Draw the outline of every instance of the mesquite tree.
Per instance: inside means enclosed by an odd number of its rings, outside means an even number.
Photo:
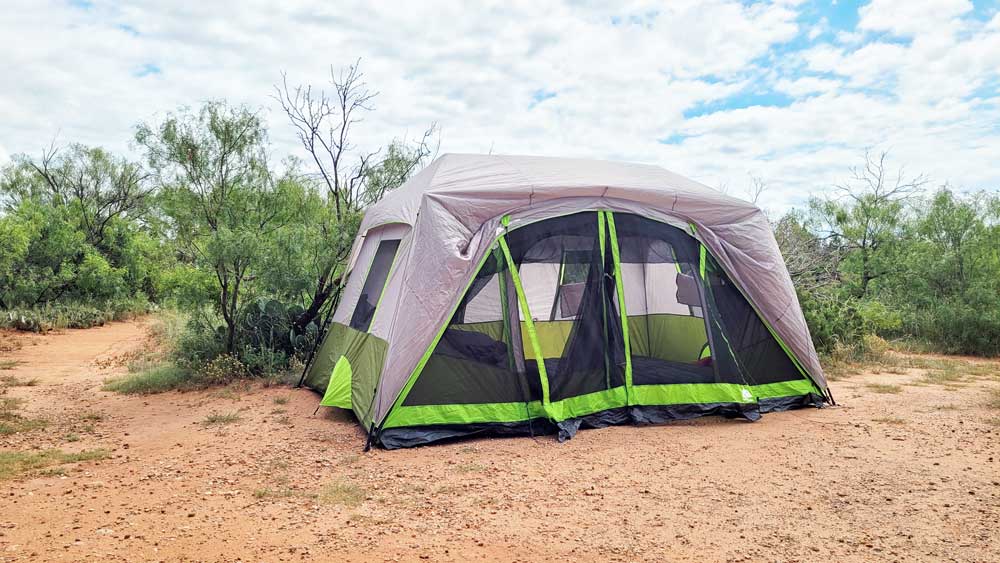
[[[319,223],[313,240],[320,243],[315,252],[314,290],[308,299],[309,304],[294,324],[301,331],[323,311],[332,309],[339,297],[337,291],[341,286],[343,271],[363,210],[406,181],[435,152],[430,143],[436,129],[432,124],[417,141],[395,140],[384,150],[362,151],[353,143],[354,128],[362,122],[364,114],[374,109],[373,102],[378,93],[368,88],[358,62],[338,72],[330,70],[330,91],[310,85],[289,86],[287,76],[283,74],[281,86],[275,86],[275,98],[280,104],[306,153],[315,178],[327,191],[324,205],[330,209],[327,219]]]

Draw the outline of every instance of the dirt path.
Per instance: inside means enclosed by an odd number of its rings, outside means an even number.
[[[842,407],[773,414],[754,424],[712,419],[658,427],[622,427],[583,431],[563,445],[550,438],[482,439],[410,450],[362,452],[363,435],[351,418],[327,409],[313,417],[318,397],[309,391],[271,387],[128,397],[101,392],[101,382],[121,369],[101,369],[102,359],[144,345],[146,324],[135,322],[25,339],[24,347],[0,358],[22,362],[0,374],[38,385],[7,387],[5,397],[23,399],[22,415],[49,421],[47,427],[0,436],[0,453],[107,450],[106,459],[60,465],[0,483],[0,561],[730,561],[1000,561],[1000,410],[987,406],[987,389],[1000,389],[1000,364],[960,362],[958,372],[930,380],[926,366],[856,374],[833,385]],[[212,414],[235,414],[230,424],[206,425]]]

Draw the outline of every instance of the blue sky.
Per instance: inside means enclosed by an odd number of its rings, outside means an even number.
[[[420,2],[401,11],[393,5],[349,0],[277,4],[260,0],[240,2],[113,2],[105,0],[15,0],[0,18],[0,68],[6,83],[0,94],[0,163],[19,152],[38,153],[53,140],[94,144],[129,153],[136,122],[154,120],[177,108],[221,97],[259,109],[270,123],[275,159],[302,152],[270,95],[283,70],[295,82],[328,85],[329,71],[361,59],[368,83],[381,94],[357,133],[358,150],[375,149],[395,137],[415,136],[433,122],[441,128],[441,152],[486,152],[589,157],[654,163],[741,196],[757,176],[769,186],[762,204],[781,210],[844,180],[865,149],[889,150],[893,164],[967,190],[1000,188],[1000,3],[996,0],[826,0],[621,2],[567,1],[485,2],[472,7],[452,2]]]

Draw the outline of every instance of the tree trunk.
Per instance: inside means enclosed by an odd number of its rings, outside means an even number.
[[[227,330],[225,345],[225,352],[231,356],[235,348],[235,343],[236,321],[234,317],[231,313],[231,303],[234,299],[230,294],[229,278],[227,268],[221,263],[216,264],[216,273],[220,286],[220,301],[219,303],[220,311],[226,324]]]
[[[229,305],[230,307],[228,318],[227,353],[232,356],[235,356],[236,338],[238,311],[238,300],[240,287],[243,275],[243,271],[241,271],[238,264],[235,269],[236,273]]]
[[[873,277],[870,270],[870,258],[867,250],[862,249],[862,273],[860,293],[862,298],[867,297],[868,287],[870,282]]]
[[[293,325],[294,329],[297,334],[302,334],[308,325],[313,322],[329,299],[333,289],[340,280],[329,280],[335,266],[332,266],[319,277],[317,288],[314,293],[310,304],[302,314],[294,321]]]
[[[235,355],[234,354],[235,346],[235,338],[236,328],[235,323],[230,321],[227,319],[226,353],[231,356]]]

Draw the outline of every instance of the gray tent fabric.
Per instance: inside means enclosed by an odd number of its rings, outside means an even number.
[[[362,247],[362,238],[403,238],[370,331],[389,343],[374,405],[374,423],[382,422],[411,374],[460,299],[484,256],[503,229],[502,218],[508,216],[510,230],[538,220],[589,210],[608,210],[639,214],[684,229],[701,242],[796,357],[812,380],[825,391],[828,387],[788,273],[766,217],[756,206],[655,166],[576,159],[520,156],[445,154],[366,211],[353,255],[359,256],[352,272],[363,271],[365,257],[373,251]],[[357,300],[354,287],[364,282],[352,275],[347,294],[335,313],[335,319],[348,319]]]

